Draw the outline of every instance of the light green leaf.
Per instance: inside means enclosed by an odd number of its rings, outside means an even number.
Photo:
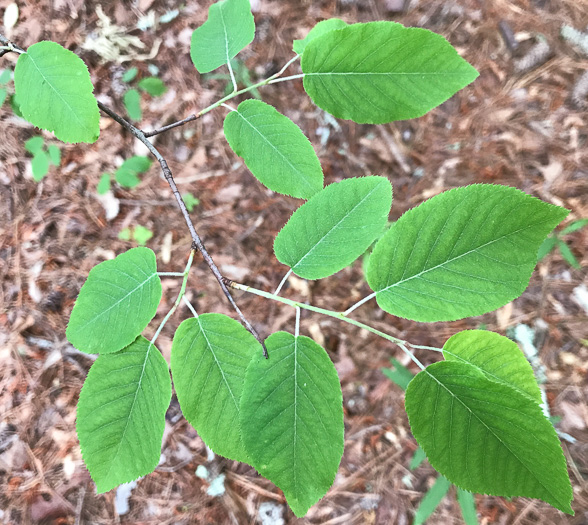
[[[294,40],[293,45],[293,51],[301,56],[309,42],[331,31],[343,28],[347,26],[347,23],[340,19],[336,18],[331,18],[317,23],[309,32],[305,38],[301,40]]]
[[[370,258],[367,271],[367,281],[375,293],[379,306],[391,314],[422,322],[449,321],[482,314],[496,309],[522,294],[527,286],[536,262],[539,247],[547,235],[569,213],[565,209],[545,203],[514,188],[495,185],[477,184],[451,190],[436,196],[404,214],[377,243]]]
[[[386,225],[392,199],[392,189],[388,179],[376,176],[348,179],[329,185],[296,210],[288,222],[275,238],[274,251],[279,261],[291,267],[296,274],[307,279],[319,279],[334,274],[350,264],[365,251]]]
[[[131,229],[127,227],[128,228],[124,228],[119,232],[118,237],[118,239],[126,241],[129,241],[131,238]]]
[[[469,364],[478,368],[490,380],[502,383],[529,397],[538,403],[542,402],[541,392],[538,386],[531,366],[516,343],[505,337],[493,332],[482,330],[468,330],[457,333],[448,339],[443,348],[444,358],[448,361],[455,361]]]
[[[200,204],[200,201],[190,193],[186,193],[182,195],[182,198],[189,212],[192,212],[195,207]]]
[[[49,170],[49,158],[46,152],[42,151],[36,152],[32,159],[31,163],[33,178],[36,182],[40,182],[47,174]]]
[[[181,323],[174,336],[171,358],[171,368],[177,395],[183,414],[208,446],[217,454],[237,461],[248,462],[248,456],[242,442],[239,419],[240,405],[246,369],[253,355],[263,355],[263,349],[254,337],[238,322],[224,315],[218,314],[204,314],[196,318],[188,319]]]
[[[430,365],[414,377],[406,392],[405,405],[413,434],[426,453],[432,466],[456,485],[469,491],[508,497],[522,496],[542,499],[564,512],[571,513],[572,488],[568,477],[566,463],[556,432],[536,402],[506,385],[489,379],[477,368],[465,363],[444,361]]]
[[[296,337],[283,331],[270,335],[266,342],[269,359],[265,359],[259,351],[253,358],[247,369],[241,402],[241,427],[245,446],[252,465],[259,473],[273,482],[282,490],[290,507],[299,518],[328,491],[334,480],[343,452],[343,419],[342,394],[336,370],[324,349],[307,337]]]
[[[414,525],[421,525],[425,523],[427,519],[431,516],[449,490],[451,484],[445,477],[441,475],[437,479],[432,487],[427,492],[419,505],[415,514]]]
[[[449,98],[476,78],[479,74],[472,66],[458,55],[456,51],[442,36],[420,28],[406,28],[400,24],[386,21],[354,24],[325,34],[310,41],[304,51],[301,61],[305,90],[318,106],[338,118],[349,119],[359,123],[381,124],[397,120],[415,118],[423,115]]]
[[[232,111],[225,117],[224,128],[225,136],[234,152],[243,158],[247,166],[259,181],[273,191],[299,198],[308,199],[323,188],[323,173],[320,163],[310,142],[298,126],[271,106],[258,100],[246,100],[239,105],[237,111]]]
[[[10,97],[10,104],[13,111],[15,115],[21,118],[24,118],[20,110],[18,99],[17,100],[16,94],[15,94]]]
[[[552,251],[556,244],[556,239],[555,235],[549,235],[543,242],[540,247],[538,251],[537,257],[537,261],[541,261],[546,255]]]
[[[24,146],[26,151],[34,155],[42,150],[44,146],[44,140],[42,136],[34,136],[29,139],[25,141]]]
[[[588,225],[588,218],[586,218],[582,219],[576,220],[572,222],[566,227],[561,231],[561,235],[565,235],[579,230]]]
[[[140,94],[138,90],[134,89],[130,89],[124,93],[123,98],[123,103],[127,111],[129,118],[134,121],[140,121],[142,118],[142,114],[140,102]]]
[[[420,466],[426,459],[426,455],[422,447],[418,446],[414,453],[409,465],[409,470],[414,470]]]
[[[557,246],[562,256],[573,268],[577,269],[581,269],[581,266],[568,245],[560,239],[556,239]]]
[[[241,50],[252,42],[255,34],[255,25],[249,0],[223,0],[210,5],[207,21],[193,32],[192,36],[190,53],[192,61],[199,73],[207,73],[227,63],[238,54]]]
[[[132,344],[116,354],[99,356],[91,368],[81,391],[77,411],[77,422],[76,427],[84,461],[95,483],[98,493],[103,493],[123,483],[132,481],[153,471],[160,460],[163,433],[165,426],[165,414],[171,400],[171,383],[167,364],[157,348],[140,335]]]
[[[122,81],[126,83],[128,83],[135,79],[137,75],[138,71],[137,67],[132,67],[125,72],[122,77]]]
[[[157,273],[155,254],[151,249],[140,247],[126,251],[112,260],[102,262],[91,270],[85,283],[81,289],[70,318],[66,333],[68,340],[79,350],[89,353],[109,353],[118,351],[131,343],[143,330],[155,315],[162,295],[161,281]]]
[[[458,487],[457,490],[457,499],[460,506],[463,518],[466,525],[478,525],[478,521],[474,497],[472,493],[468,491],[462,489]]]
[[[106,173],[103,173],[97,185],[96,190],[99,195],[103,195],[107,193],[110,189],[111,185],[111,179],[110,174]]]
[[[149,77],[141,79],[138,84],[139,88],[145,91],[152,96],[158,96],[162,95],[167,91],[167,87],[165,85],[162,80],[156,77]]]
[[[7,69],[4,69],[0,74],[0,85],[4,85],[8,83],[11,80],[12,76],[11,70]]]
[[[147,228],[140,225],[134,227],[133,237],[139,246],[145,245],[153,236],[153,232]]]
[[[23,117],[37,127],[53,132],[57,138],[65,142],[76,143],[81,142],[94,143],[99,135],[99,112],[96,100],[93,95],[93,87],[87,67],[78,56],[54,42],[44,41],[35,44],[28,48],[27,52],[19,56],[14,73],[15,90]]]
[[[137,186],[140,182],[138,175],[144,173],[150,168],[152,161],[148,157],[140,156],[134,156],[125,160],[115,173],[115,181],[121,186],[127,188],[132,188]]]
[[[51,163],[56,166],[60,166],[59,165],[61,161],[61,151],[58,146],[52,144],[48,146],[47,150],[50,160]]]

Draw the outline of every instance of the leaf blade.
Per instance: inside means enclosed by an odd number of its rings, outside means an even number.
[[[336,18],[331,18],[319,22],[312,28],[304,39],[294,40],[293,45],[293,51],[298,54],[302,55],[306,47],[311,41],[320,36],[334,30],[340,29],[347,26],[347,23],[340,19]]]

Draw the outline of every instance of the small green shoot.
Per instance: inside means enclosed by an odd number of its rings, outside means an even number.
[[[182,197],[187,208],[189,212],[192,212],[195,207],[200,204],[200,201],[190,193],[183,193]]]
[[[547,237],[541,246],[538,253],[538,261],[541,261],[543,258],[557,247],[557,248],[564,259],[569,265],[576,269],[580,269],[582,267],[566,242],[562,237],[568,234],[578,231],[587,225],[588,225],[588,218],[584,218],[572,222],[566,227],[559,232],[554,232]]]

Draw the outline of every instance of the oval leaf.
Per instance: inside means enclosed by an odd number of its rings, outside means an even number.
[[[329,19],[318,22],[309,32],[305,38],[301,40],[294,40],[293,45],[293,51],[301,56],[309,42],[331,31],[343,28],[347,26],[347,23],[340,19],[336,18]]]
[[[443,354],[446,360],[466,363],[476,367],[491,380],[506,384],[540,404],[542,401],[541,392],[538,386],[531,366],[516,343],[505,337],[493,332],[482,330],[466,330],[453,335],[445,344],[443,348]]]
[[[291,218],[275,238],[274,251],[279,261],[291,267],[296,274],[307,279],[319,279],[334,274],[350,264],[365,251],[385,227],[392,200],[392,189],[388,179],[376,176],[348,179],[328,186],[295,211]]]
[[[429,366],[412,380],[406,392],[405,405],[413,434],[426,453],[432,466],[456,485],[469,491],[508,497],[520,496],[538,498],[567,513],[571,513],[572,488],[568,477],[565,459],[556,432],[537,403],[504,384],[489,380],[479,369],[465,363],[453,362],[439,362]]]
[[[266,359],[258,352],[247,369],[241,404],[241,427],[246,448],[254,468],[282,489],[289,505],[299,518],[328,491],[334,480],[343,452],[343,419],[342,394],[336,370],[324,349],[307,337],[296,337],[284,332],[278,332],[267,338],[266,344],[270,358]]]
[[[171,400],[171,382],[167,364],[157,348],[143,337],[138,337],[131,345],[116,354],[99,356],[91,368],[81,391],[78,405],[76,426],[84,461],[96,485],[98,493],[103,493],[121,484],[132,481],[153,471],[159,462],[165,422],[165,414]]]
[[[379,307],[394,315],[422,322],[449,321],[482,314],[497,309],[522,294],[527,286],[536,262],[537,251],[548,233],[567,216],[567,210],[541,201],[511,187],[479,184],[453,189],[432,198],[404,214],[377,243],[370,257],[367,270],[367,281],[376,294]]]
[[[479,74],[470,64],[459,56],[456,51],[442,36],[421,28],[406,28],[400,24],[386,21],[355,24],[331,32],[310,41],[304,50],[301,62],[305,90],[318,106],[338,118],[349,119],[359,123],[381,124],[397,120],[415,118],[423,115],[449,98],[476,78]]]
[[[244,448],[239,427],[239,409],[246,369],[252,357],[257,354],[262,355],[264,350],[254,337],[238,322],[224,315],[218,314],[204,314],[196,318],[188,319],[181,323],[174,337],[171,356],[171,368],[177,395],[183,414],[208,446],[217,454],[235,460],[245,462],[249,460]]]
[[[258,100],[246,100],[239,105],[237,111],[229,112],[224,123],[224,130],[226,138],[234,152],[243,158],[247,166],[259,181],[273,191],[294,197],[308,199],[323,188],[323,175],[320,163],[310,142],[298,126],[271,106]]]
[[[199,73],[207,73],[231,61],[241,50],[252,42],[255,34],[255,24],[249,0],[223,0],[210,5],[207,21],[193,32],[192,36],[190,53],[192,61]]]
[[[91,270],[86,281],[81,289],[71,314],[66,333],[68,340],[79,350],[90,353],[109,353],[118,351],[133,342],[155,315],[162,296],[161,282],[157,272],[155,255],[153,251],[147,248],[140,247],[129,250],[121,254],[113,260],[100,263]]]
[[[99,112],[96,100],[93,95],[93,87],[87,67],[77,55],[54,42],[44,41],[35,44],[28,48],[27,52],[19,56],[14,73],[15,91],[23,117],[37,127],[53,132],[57,138],[65,142],[76,143],[81,142],[92,143],[96,141],[99,135]]]

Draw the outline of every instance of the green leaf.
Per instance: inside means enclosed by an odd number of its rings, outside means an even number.
[[[121,230],[118,235],[118,239],[126,241],[129,241],[131,238],[131,229],[127,227]]]
[[[24,144],[25,150],[33,155],[43,150],[44,144],[44,140],[42,136],[34,136],[27,140],[26,140]]]
[[[137,67],[132,67],[125,72],[122,77],[122,81],[126,83],[128,83],[135,79],[137,75],[138,71]]]
[[[23,117],[37,127],[53,132],[57,138],[65,142],[76,143],[81,142],[92,143],[96,141],[99,135],[99,112],[96,100],[93,95],[93,87],[87,67],[77,55],[54,42],[44,41],[30,46],[27,51],[18,58],[14,74],[15,90]]]
[[[581,269],[581,266],[568,245],[563,241],[558,239],[556,240],[558,248],[562,256],[573,268],[577,269]]]
[[[139,246],[145,245],[153,236],[153,232],[146,227],[138,225],[134,227],[133,237]]]
[[[381,369],[384,375],[394,383],[401,388],[405,390],[412,379],[414,375],[409,369],[404,366],[398,361],[392,357],[391,362],[394,368],[383,368]]]
[[[586,218],[582,219],[576,220],[572,222],[566,227],[561,231],[561,235],[565,235],[579,230],[583,228],[584,226],[588,225],[588,218]]]
[[[505,337],[493,332],[482,330],[467,330],[458,333],[449,338],[442,349],[445,360],[466,363],[476,367],[489,379],[506,385],[529,397],[538,403],[542,403],[541,391],[538,386],[531,366],[516,343]]]
[[[283,492],[290,507],[299,518],[328,491],[334,480],[343,452],[343,414],[341,389],[335,368],[324,349],[309,338],[278,332],[268,337],[265,343],[270,357],[266,360],[259,351],[253,357],[247,369],[240,407],[240,418],[244,444],[252,465],[262,475],[277,485]]]
[[[51,163],[56,166],[60,166],[59,165],[61,161],[61,151],[58,146],[52,144],[48,146],[47,150],[49,157]]]
[[[7,93],[6,89],[0,88],[0,108],[2,107],[7,97]]]
[[[291,267],[296,274],[307,279],[319,279],[334,274],[350,264],[365,251],[386,225],[392,199],[392,189],[388,179],[376,176],[353,178],[329,185],[296,210],[288,222],[276,237],[274,245],[275,254],[279,261]]]
[[[299,198],[308,199],[323,188],[323,173],[320,163],[310,142],[298,126],[271,106],[258,100],[246,100],[239,105],[237,111],[232,111],[225,117],[224,130],[226,138],[234,152],[243,158],[247,166],[259,181],[273,191]]]
[[[115,181],[121,186],[127,188],[133,188],[140,184],[139,174],[146,172],[150,168],[152,161],[148,157],[140,156],[134,156],[122,162],[124,163],[119,167],[115,173]]]
[[[11,81],[12,75],[11,70],[8,69],[4,69],[0,74],[0,85],[4,85]]]
[[[143,79],[138,83],[138,87],[146,92],[152,96],[160,96],[164,94],[167,90],[167,88],[161,79],[154,77],[148,77]]]
[[[458,487],[457,490],[457,499],[461,509],[463,518],[466,525],[478,525],[478,521],[474,497],[472,493],[468,491],[462,489]]]
[[[426,455],[422,447],[418,446],[414,453],[409,465],[410,470],[414,470],[420,466],[426,458]]]
[[[200,201],[190,193],[184,193],[186,194],[182,194],[182,198],[189,212],[192,212],[195,207],[200,204]]]
[[[10,104],[13,111],[15,115],[21,118],[24,118],[21,112],[18,100],[15,94],[10,97]]]
[[[349,119],[359,123],[379,124],[399,120],[420,117],[449,98],[476,78],[479,74],[472,66],[458,55],[456,51],[442,36],[421,28],[406,28],[395,22],[381,21],[355,24],[325,34],[310,41],[304,51],[301,61],[305,90],[318,106],[338,118]]]
[[[239,421],[240,405],[246,369],[253,355],[263,355],[263,349],[254,337],[238,322],[224,315],[218,314],[203,314],[198,317],[185,320],[177,330],[173,341],[171,359],[171,368],[177,395],[183,414],[209,447],[217,454],[238,461],[249,462],[242,440]]]
[[[32,158],[31,163],[33,178],[36,182],[40,182],[47,174],[49,170],[49,158],[46,152],[42,151],[38,151]]]
[[[541,261],[546,255],[552,251],[556,244],[556,236],[552,234],[545,239],[539,248],[537,256],[537,262]]]
[[[199,73],[207,73],[227,63],[238,54],[241,50],[252,42],[255,34],[255,24],[249,0],[223,0],[210,5],[207,21],[193,32],[192,36],[190,53],[192,61]]]
[[[131,343],[143,330],[155,315],[162,295],[161,281],[157,273],[155,254],[149,249],[140,247],[126,251],[112,260],[102,262],[91,270],[85,283],[81,289],[70,318],[66,333],[68,340],[79,350],[89,353],[109,353],[118,351]]]
[[[405,405],[413,434],[426,453],[432,466],[456,485],[469,491],[508,497],[520,496],[542,499],[564,512],[571,513],[572,488],[568,477],[565,458],[555,431],[537,403],[507,385],[490,380],[477,368],[465,363],[444,361],[430,365],[414,377],[406,392]]]
[[[446,495],[449,490],[451,483],[443,476],[439,476],[436,480],[434,484],[424,496],[415,514],[414,525],[423,525],[429,517],[430,517]]]
[[[140,96],[139,92],[135,89],[130,89],[124,93],[123,98],[123,103],[130,119],[134,121],[140,121],[142,118],[142,114],[140,102]]]
[[[110,189],[111,185],[111,178],[109,174],[107,173],[103,173],[97,185],[96,190],[99,195],[103,195],[107,193]]]
[[[548,233],[569,214],[567,210],[541,201],[514,188],[496,185],[478,184],[450,190],[434,197],[404,214],[377,243],[370,258],[367,271],[368,284],[375,291],[379,306],[391,314],[421,322],[451,321],[492,311],[521,295],[527,286],[537,260],[538,249]]]
[[[309,32],[305,38],[301,40],[294,40],[293,45],[293,51],[301,56],[309,42],[331,31],[343,28],[347,26],[347,23],[340,19],[336,18],[331,18],[317,23]]]
[[[77,411],[77,431],[83,458],[100,494],[124,483],[132,481],[153,471],[159,463],[165,422],[165,414],[171,400],[171,383],[167,364],[157,348],[140,335],[132,344],[116,354],[99,356],[91,368],[81,391]]]

